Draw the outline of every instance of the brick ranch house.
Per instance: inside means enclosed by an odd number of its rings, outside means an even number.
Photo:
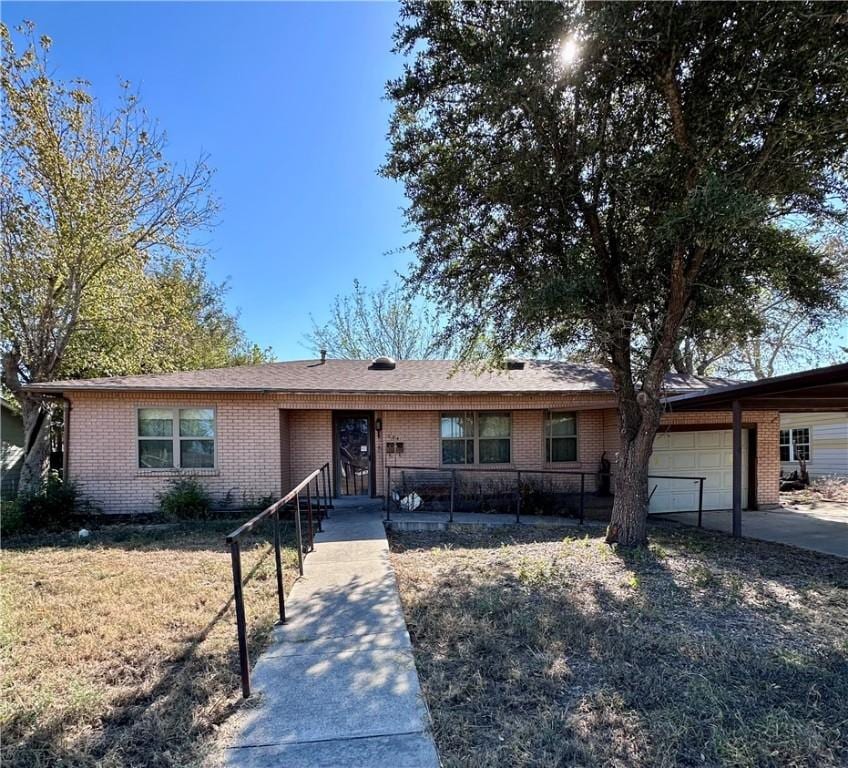
[[[83,495],[108,513],[153,511],[157,495],[175,475],[190,474],[199,477],[218,501],[228,500],[236,506],[243,499],[283,493],[318,466],[331,462],[335,495],[383,495],[386,483],[385,466],[411,465],[449,469],[553,469],[595,473],[604,453],[614,467],[619,441],[617,413],[610,375],[600,367],[552,361],[512,362],[506,370],[480,374],[455,368],[453,361],[373,361],[325,359],[165,374],[64,381],[31,385],[28,389],[66,399],[66,473],[77,482]],[[704,509],[731,507],[731,411],[666,412],[656,442],[650,470],[656,475],[705,476]],[[743,427],[743,504],[754,509],[778,503],[780,413],[772,409],[746,412]],[[651,503],[653,512],[692,509],[697,505],[691,481],[658,480]],[[722,382],[670,375],[667,382],[669,396],[703,391]],[[595,476],[587,478],[587,490],[594,490]]]

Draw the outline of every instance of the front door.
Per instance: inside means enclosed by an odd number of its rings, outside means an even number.
[[[370,414],[360,413],[340,413],[335,415],[336,477],[336,490],[338,496],[372,496],[372,420]]]

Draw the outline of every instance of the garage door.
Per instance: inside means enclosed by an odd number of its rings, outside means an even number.
[[[657,434],[650,463],[650,474],[657,475],[705,477],[703,509],[730,509],[732,505],[732,430],[670,432]],[[652,513],[696,510],[698,506],[698,483],[691,480],[679,479],[660,479],[650,478],[649,491],[653,491],[649,507]],[[747,499],[747,430],[742,431],[743,446],[742,491],[743,507]]]

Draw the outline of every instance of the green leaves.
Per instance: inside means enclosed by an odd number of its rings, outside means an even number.
[[[216,366],[265,357],[247,342],[235,318],[223,305],[224,287],[209,283],[203,268],[204,252],[195,238],[213,223],[218,205],[210,193],[211,171],[204,156],[180,169],[165,159],[165,135],[146,115],[136,95],[123,83],[120,104],[112,114],[102,114],[85,81],[59,82],[52,78],[47,58],[49,37],[35,38],[32,24],[17,30],[25,42],[25,51],[18,56],[9,29],[0,27],[2,46],[2,193],[0,211],[4,231],[0,320],[7,384],[15,392],[23,381],[40,381],[67,376],[102,376]]]
[[[805,230],[811,224],[844,228],[848,93],[848,25],[838,23],[836,8],[824,5],[604,3],[440,4],[405,2],[395,42],[408,58],[403,76],[387,86],[396,109],[390,127],[391,149],[383,172],[406,183],[409,221],[418,232],[413,283],[428,292],[455,318],[451,326],[466,349],[487,337],[495,355],[518,345],[541,348],[590,340],[590,354],[601,356],[628,378],[650,374],[657,387],[685,321],[702,325],[711,317],[737,316],[732,333],[756,332],[758,320],[745,309],[766,286],[789,292],[808,312],[833,303],[840,278]],[[564,38],[579,38],[579,53],[565,68],[557,56]]]

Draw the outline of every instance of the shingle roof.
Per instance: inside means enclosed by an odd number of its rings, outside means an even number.
[[[55,393],[74,391],[204,391],[368,393],[421,394],[524,393],[613,392],[610,374],[601,366],[542,360],[526,361],[523,369],[480,373],[464,368],[457,369],[454,360],[400,360],[394,370],[373,370],[370,361],[329,359],[324,362],[313,360],[278,362],[259,365],[158,374],[58,381],[29,385],[28,390]],[[670,374],[665,382],[670,392],[689,392],[723,384],[722,380]]]

